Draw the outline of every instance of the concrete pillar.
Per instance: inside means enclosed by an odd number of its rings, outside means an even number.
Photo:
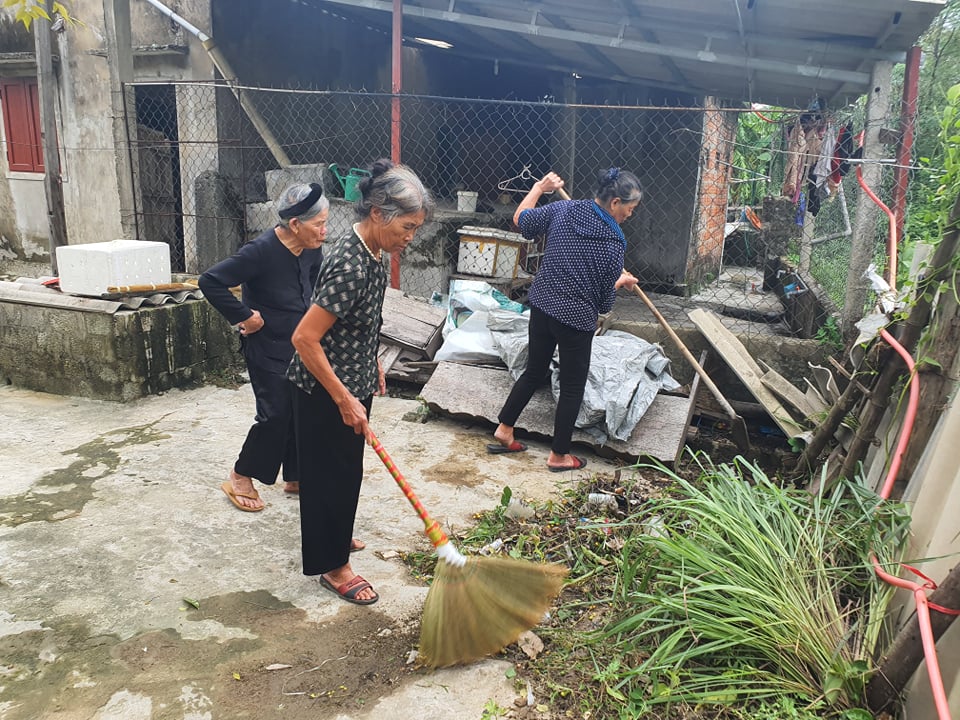
[[[129,0],[103,0],[105,30],[111,93],[111,107],[113,119],[113,135],[119,197],[121,227],[125,238],[137,240],[135,190],[135,159],[131,157],[129,137],[136,137],[136,115],[134,91],[132,87],[124,87],[124,83],[131,83],[134,79],[132,41]]]
[[[869,285],[863,274],[875,255],[877,244],[877,218],[882,211],[860,188],[857,199],[850,260],[846,285],[846,295],[841,320],[843,332],[846,337],[853,337],[856,331],[854,324],[863,317]],[[861,167],[864,181],[875,193],[879,193],[882,174],[881,166],[875,162],[883,156],[883,148],[879,140],[880,130],[884,125],[890,110],[890,85],[892,62],[882,61],[875,63],[872,71],[870,91],[866,102],[866,123],[863,144],[863,158],[866,162]]]
[[[195,266],[187,268],[188,272],[200,272],[234,253],[244,241],[242,223],[243,215],[239,197],[224,177],[214,172],[200,173],[194,182],[196,217],[196,249]]]

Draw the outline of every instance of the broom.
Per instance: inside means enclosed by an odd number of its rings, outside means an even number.
[[[520,634],[540,622],[555,597],[559,594],[567,569],[557,564],[541,564],[504,557],[465,557],[454,547],[436,521],[431,518],[374,433],[370,430],[367,440],[424,522],[425,533],[435,547],[439,560],[434,579],[426,597],[421,625],[420,655],[429,667],[442,667],[474,661],[500,650],[518,639]]]

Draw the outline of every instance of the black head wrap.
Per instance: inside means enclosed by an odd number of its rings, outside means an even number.
[[[300,201],[292,206],[279,211],[278,214],[281,219],[286,220],[299,216],[306,212],[319,200],[323,193],[321,185],[316,183],[310,183],[310,193]]]

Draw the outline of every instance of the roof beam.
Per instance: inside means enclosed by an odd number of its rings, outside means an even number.
[[[651,42],[621,39],[578,31],[551,28],[529,23],[522,23],[461,13],[430,9],[407,4],[403,9],[404,15],[492,29],[497,29],[522,35],[530,35],[644,53],[656,56],[702,63],[761,70],[793,77],[798,76],[851,83],[865,87],[869,84],[870,77],[869,73],[804,64],[799,64],[775,60],[764,60],[708,51],[666,46]],[[393,12],[392,2],[385,0],[321,0],[325,2],[385,12]]]
[[[875,44],[873,38],[849,35],[832,37],[829,41],[818,39],[773,37],[746,29],[743,38],[738,31],[727,30],[711,25],[680,23],[643,17],[636,9],[636,3],[630,2],[631,10],[621,10],[622,16],[618,19],[611,14],[606,22],[611,28],[611,35],[616,33],[621,25],[638,31],[649,30],[697,37],[703,41],[750,42],[757,48],[764,47],[820,55],[827,53],[844,56],[849,59],[862,60],[885,60],[893,62],[905,62],[906,52],[886,50]],[[562,13],[571,20],[582,20],[595,24],[605,22],[593,10],[567,6]],[[489,8],[501,8],[516,13],[518,3],[514,0],[484,0],[483,5]],[[548,3],[540,2],[524,4],[542,7]],[[452,0],[451,5],[455,5],[460,0]],[[612,0],[620,5],[622,0]]]

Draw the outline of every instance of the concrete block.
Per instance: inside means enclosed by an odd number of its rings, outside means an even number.
[[[273,201],[258,203],[247,203],[244,208],[246,227],[248,239],[256,236],[264,231],[273,227],[277,224],[278,220],[275,204]]]
[[[333,183],[335,182],[325,163],[318,164],[293,165],[278,169],[265,171],[267,196],[272,200],[278,199],[283,191],[291,185],[301,183],[305,184],[318,183],[323,187],[324,194],[328,197],[332,194],[343,194],[338,183],[335,191]]]
[[[187,267],[187,272],[200,273],[220,260],[233,254],[244,242],[242,226],[243,211],[236,193],[226,178],[214,172],[207,172],[198,176],[194,183],[195,193],[197,252],[196,267]]]

